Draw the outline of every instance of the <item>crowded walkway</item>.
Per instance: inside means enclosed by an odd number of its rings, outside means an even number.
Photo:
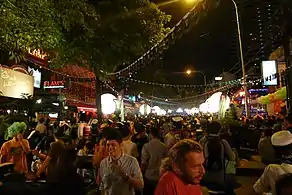
[[[157,195],[172,194],[182,195],[189,194],[199,195],[204,194],[253,194],[270,193],[274,195],[286,194],[291,183],[289,175],[292,171],[291,153],[292,135],[289,131],[292,127],[291,114],[284,118],[271,117],[265,118],[259,117],[249,120],[237,120],[237,123],[228,124],[203,116],[184,117],[179,116],[149,118],[139,118],[125,122],[105,120],[101,123],[96,123],[88,137],[81,137],[76,121],[72,120],[72,124],[64,123],[57,125],[45,125],[44,119],[41,119],[34,129],[29,129],[24,122],[15,122],[7,129],[6,140],[2,145],[0,152],[1,161],[0,174],[0,194],[99,194],[114,195],[153,194]]]

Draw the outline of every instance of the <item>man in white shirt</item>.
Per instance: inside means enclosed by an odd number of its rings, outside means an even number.
[[[101,183],[100,186],[101,194],[106,195],[135,195],[135,190],[141,191],[144,185],[142,172],[141,171],[137,159],[131,156],[124,154],[122,146],[122,136],[119,131],[114,131],[106,137],[107,141],[106,142],[109,153],[109,156],[102,160],[100,164],[100,173],[99,175]]]
[[[268,189],[271,189],[273,195],[276,195],[275,183],[280,177],[281,176],[288,173],[292,173],[292,134],[288,131],[284,130],[286,131],[280,131],[274,134],[271,138],[272,145],[275,147],[275,151],[276,155],[279,159],[279,161],[283,164],[277,165],[279,164],[271,164],[265,168],[264,172],[254,185],[252,194],[260,194],[265,193],[271,191]]]

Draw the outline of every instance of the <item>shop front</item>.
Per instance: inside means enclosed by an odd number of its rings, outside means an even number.
[[[0,65],[0,103],[1,107],[0,110],[1,114],[5,115],[10,114],[27,116],[28,114],[27,106],[25,105],[25,101],[34,96],[34,81],[33,76],[30,75],[25,69],[20,66],[16,66],[9,67]]]

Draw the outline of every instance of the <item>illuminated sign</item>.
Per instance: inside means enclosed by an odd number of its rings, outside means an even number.
[[[35,50],[28,49],[28,53],[36,57],[44,60],[47,59],[47,54],[42,51],[39,49],[33,49]]]
[[[278,82],[277,77],[275,76],[277,73],[277,66],[276,61],[262,61],[262,70],[263,84],[265,86],[277,86]]]
[[[41,87],[41,73],[37,68],[36,70],[30,67],[28,67],[28,71],[34,78],[34,87],[39,88]]]
[[[56,89],[65,88],[65,81],[44,81],[44,88],[47,89]]]
[[[26,95],[33,95],[34,89],[34,80],[32,76],[10,69],[0,67],[0,90],[1,96],[3,96],[15,98],[22,98]]]

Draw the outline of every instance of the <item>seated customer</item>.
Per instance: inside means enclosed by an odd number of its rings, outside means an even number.
[[[280,131],[272,135],[271,141],[275,149],[276,156],[282,164],[271,164],[265,168],[264,172],[254,185],[253,188],[253,194],[260,194],[269,192],[271,188],[271,190],[273,195],[276,195],[275,183],[281,176],[288,173],[292,173],[292,134],[288,131]]]

